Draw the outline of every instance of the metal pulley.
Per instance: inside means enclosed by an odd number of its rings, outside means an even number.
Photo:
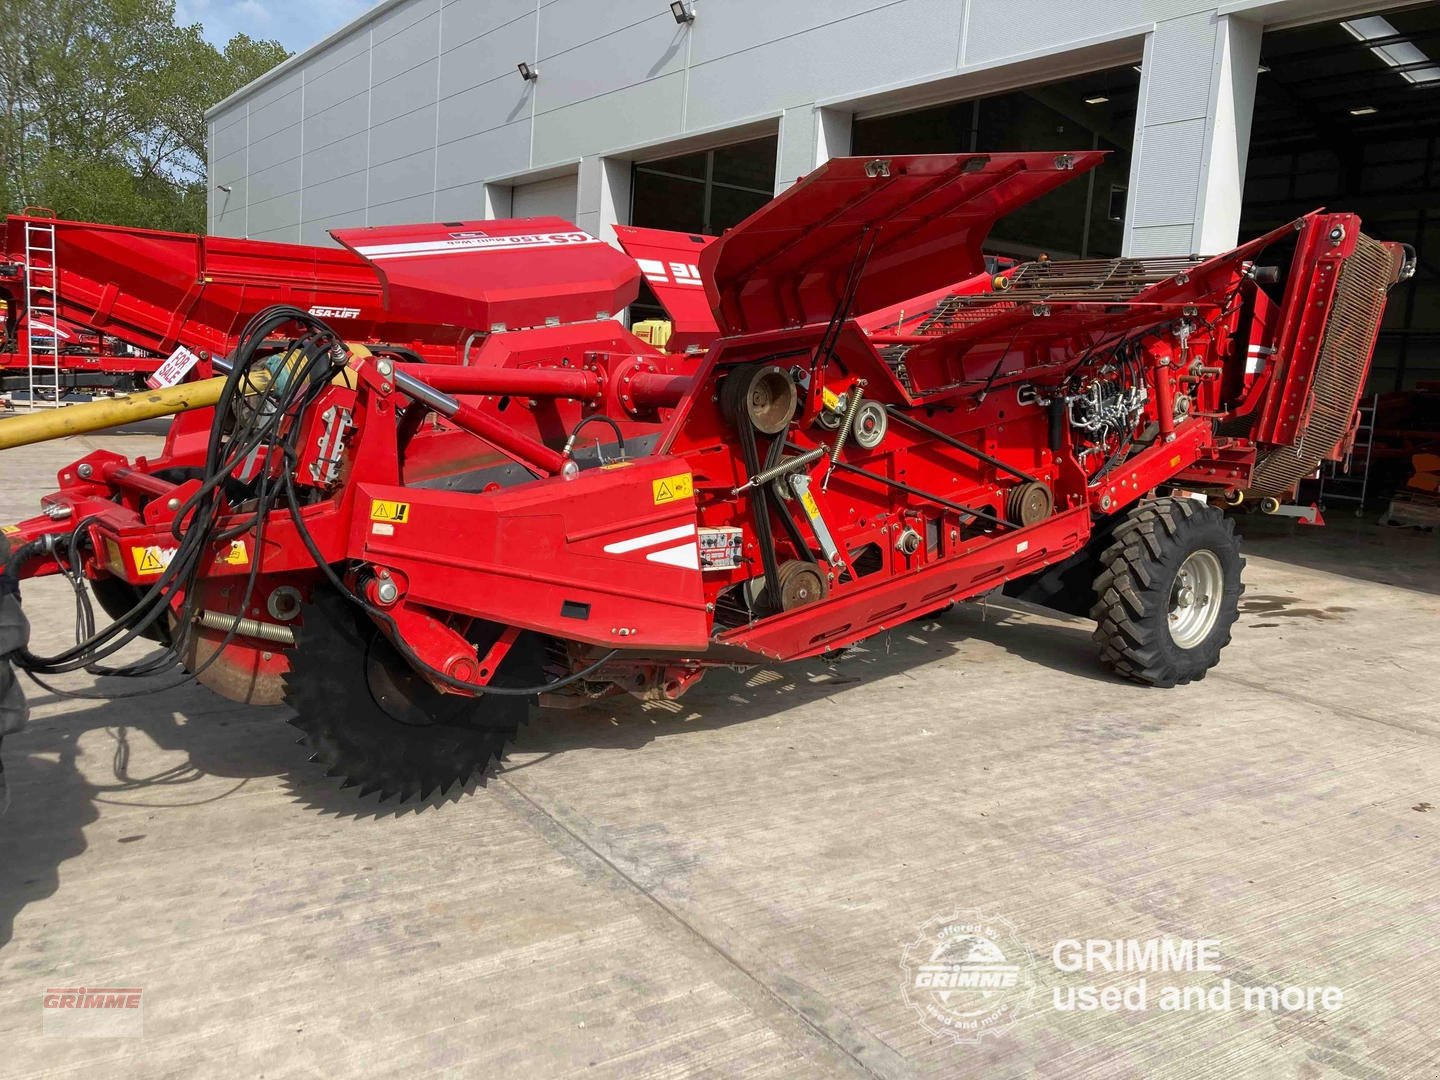
[[[1038,481],[1020,483],[1011,490],[1006,499],[1006,515],[1010,521],[1023,527],[1037,524],[1049,518],[1053,510],[1053,496],[1048,486]]]
[[[787,370],[775,365],[745,364],[738,366],[728,374],[720,392],[722,412],[732,424],[738,424],[744,418],[758,433],[775,436],[785,430],[794,414],[798,403],[798,392]]]

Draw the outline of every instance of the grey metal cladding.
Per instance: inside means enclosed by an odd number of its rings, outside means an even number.
[[[438,59],[434,58],[423,64],[382,82],[376,82],[371,89],[371,124],[376,125],[406,114],[436,100],[436,74]]]

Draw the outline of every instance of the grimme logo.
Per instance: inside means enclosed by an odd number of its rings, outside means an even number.
[[[921,928],[920,936],[906,947],[902,955],[905,1001],[916,1011],[923,1026],[934,1033],[949,1036],[958,1043],[976,1042],[1013,1024],[1035,996],[1033,958],[1010,921],[972,911],[957,911],[947,917],[937,915]]]
[[[47,987],[42,998],[42,1030],[45,1035],[80,1037],[116,1037],[143,1035],[143,1013],[142,990],[137,987],[82,987]]]

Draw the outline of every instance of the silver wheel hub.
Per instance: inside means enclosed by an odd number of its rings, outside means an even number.
[[[1167,623],[1172,641],[1180,648],[1193,648],[1205,640],[1213,629],[1218,618],[1224,586],[1224,573],[1218,557],[1211,551],[1203,549],[1191,553],[1180,566],[1172,585]]]

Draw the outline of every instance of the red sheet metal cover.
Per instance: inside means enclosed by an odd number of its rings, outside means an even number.
[[[487,330],[501,325],[512,328],[585,321],[614,314],[635,300],[640,274],[632,259],[557,216],[521,219],[454,222],[332,230],[333,238],[371,263],[385,282],[387,305],[392,312],[423,320]]]
[[[5,224],[6,249],[10,259],[23,260],[27,227],[38,242],[47,245],[53,233],[59,317],[119,338],[134,346],[164,353],[181,343],[194,350],[227,351],[252,315],[271,304],[288,303],[337,319],[346,334],[365,336],[386,317],[381,307],[381,287],[373,268],[349,252],[337,249],[178,233],[11,214]],[[0,280],[0,289],[21,289],[20,277]]]
[[[690,344],[708,344],[719,332],[698,268],[700,253],[716,239],[706,235],[630,226],[614,226],[618,241],[623,250],[636,260],[649,286],[670,317],[673,327],[671,351],[678,351]]]
[[[997,219],[1096,166],[1105,156],[1100,150],[1069,153],[950,154],[831,159],[703,251],[700,264],[708,295],[724,333],[752,333],[829,320],[844,294],[853,267],[869,248],[855,295],[854,312],[874,311],[985,270],[981,244]]]

